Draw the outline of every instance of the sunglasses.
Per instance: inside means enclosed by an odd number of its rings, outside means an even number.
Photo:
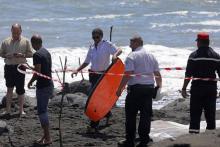
[[[92,36],[93,39],[100,39],[102,37],[98,36]]]

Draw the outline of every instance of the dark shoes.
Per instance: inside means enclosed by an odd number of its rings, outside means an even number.
[[[148,147],[148,144],[144,143],[140,143],[135,147]]]
[[[141,142],[135,147],[149,147],[147,146],[153,142],[153,139],[151,138],[149,138],[148,142],[143,142],[145,143]]]
[[[118,143],[118,147],[135,147],[134,143],[135,144],[136,143],[132,142],[128,142],[128,141],[124,139],[124,140],[119,141]],[[142,143],[144,142],[140,142],[136,147],[147,147],[151,142],[152,144],[153,140],[151,137],[148,142]]]
[[[129,142],[125,139],[118,142],[118,147],[135,147],[134,143],[130,142]]]
[[[88,126],[87,129],[86,133],[89,134],[93,134],[98,133],[98,128],[93,128],[95,127]]]

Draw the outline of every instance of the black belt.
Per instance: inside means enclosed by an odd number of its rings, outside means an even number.
[[[128,88],[133,88],[131,89],[136,88],[154,88],[154,84],[137,84],[133,85],[129,85]]]
[[[106,71],[96,71],[89,69],[88,71],[91,73],[104,73]]]

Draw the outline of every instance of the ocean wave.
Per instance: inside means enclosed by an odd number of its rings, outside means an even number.
[[[110,14],[106,15],[98,15],[90,17],[88,18],[91,19],[112,19],[120,17],[129,17],[133,15],[134,14],[117,15],[113,14]]]
[[[38,18],[26,19],[23,21],[34,22],[45,22],[60,21],[77,21],[81,20],[96,19],[111,19],[123,17],[130,17],[135,14],[108,14],[106,15],[98,15],[87,17],[76,17],[60,18]]]
[[[205,15],[209,17],[219,16],[220,14],[220,12],[216,12],[204,11],[193,11],[190,13],[201,15]]]
[[[187,33],[194,33],[203,32],[216,33],[220,32],[220,29],[185,29],[187,30],[183,30],[179,31],[178,29],[178,32]],[[177,32],[177,31],[176,30],[176,32]]]
[[[216,0],[205,0],[206,3],[217,4],[219,2]]]
[[[169,15],[180,15],[184,16],[188,14],[190,12],[186,11],[175,11],[171,12],[167,12],[161,13],[147,14],[145,14],[143,15],[148,17],[151,16],[156,16]]]
[[[205,21],[195,22],[191,22],[175,23],[163,23],[165,24],[157,23],[151,23],[152,27],[151,25],[151,28],[166,27],[172,28],[175,27],[190,25],[193,26],[191,25],[196,25],[211,26],[220,26],[220,21],[218,20],[209,20]]]

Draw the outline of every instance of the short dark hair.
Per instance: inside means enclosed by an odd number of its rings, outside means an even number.
[[[93,28],[92,35],[98,34],[102,37],[103,37],[103,33],[102,29],[98,28],[95,28],[94,30]]]
[[[33,35],[31,39],[31,43],[34,44],[42,45],[42,38],[38,35]]]
[[[210,42],[209,40],[204,40],[198,39],[197,41],[199,42],[200,46],[207,47],[209,46]]]

